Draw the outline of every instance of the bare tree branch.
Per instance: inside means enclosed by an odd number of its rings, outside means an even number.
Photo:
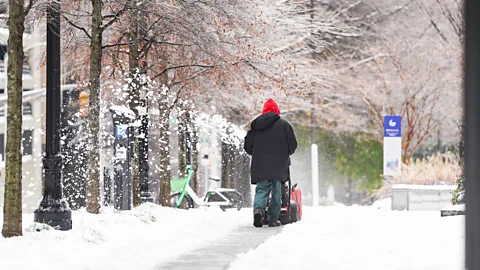
[[[124,4],[123,8],[114,14],[109,16],[113,16],[113,18],[101,27],[102,31],[103,31],[109,27],[110,26],[114,24],[129,8],[128,9],[128,4]],[[128,2],[129,1],[125,2],[128,3]]]
[[[24,16],[27,16],[32,8],[34,4],[37,1],[35,0],[28,0],[28,3],[24,10]]]
[[[91,35],[89,33],[85,28],[78,25],[74,23],[67,17],[61,12],[60,11],[61,16],[65,19],[66,22],[75,28],[81,31],[90,39],[91,39]]]
[[[210,68],[212,68],[217,67],[214,65],[209,65],[195,64],[191,64],[189,65],[181,65],[168,67],[164,69],[164,70],[152,77],[152,81],[153,80],[161,76],[166,74],[168,71],[172,70],[185,68],[190,67]]]

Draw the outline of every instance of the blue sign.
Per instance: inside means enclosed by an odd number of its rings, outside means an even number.
[[[116,138],[121,138],[125,136],[126,134],[126,130],[127,132],[128,125],[117,125],[115,131]]]
[[[384,137],[401,137],[401,116],[384,116]]]

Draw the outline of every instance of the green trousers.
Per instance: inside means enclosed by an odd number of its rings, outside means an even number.
[[[272,196],[268,210],[268,222],[274,222],[278,220],[281,208],[281,181],[275,180],[265,180],[257,183],[255,191],[254,204],[254,210],[258,208],[263,210],[265,213],[267,203],[269,196],[271,190]]]

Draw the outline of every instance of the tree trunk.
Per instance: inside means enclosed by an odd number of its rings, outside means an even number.
[[[139,48],[137,40],[138,38],[138,17],[137,0],[130,0],[130,12],[129,14],[130,18],[129,41],[129,70],[131,79],[129,87],[129,108],[135,113],[136,121],[139,121],[139,113],[137,107],[138,105],[139,107],[140,91],[138,56],[139,58]],[[133,199],[133,205],[137,206],[141,204],[140,191],[140,182],[139,159],[139,142],[137,134],[138,128],[134,127],[135,135],[132,141],[132,151],[133,149],[131,173],[132,175]]]
[[[190,133],[189,131],[190,136],[191,150],[191,164],[193,171],[194,169],[191,181],[191,185],[192,189],[196,192],[198,192],[199,185],[198,180],[198,168],[199,170],[198,163],[198,151],[197,147],[198,143],[198,131],[192,118],[192,114],[189,110],[185,115],[185,120],[186,126],[190,127]]]
[[[233,181],[233,186],[236,190],[240,192],[240,190],[245,188],[246,179],[244,178],[243,177],[244,157],[239,148],[233,147],[232,147],[234,155],[234,158],[232,158],[233,166],[233,176],[232,183]]]
[[[139,154],[139,142],[137,134],[138,134],[138,129],[136,126],[134,129],[134,137],[131,143],[132,145],[132,149],[133,153],[132,154],[131,168],[133,199],[133,206],[135,207],[140,205],[141,203],[140,190],[140,173],[139,168],[140,170],[139,161],[140,163]]]
[[[161,117],[156,113],[150,113],[150,125],[148,133],[149,139],[149,157],[148,161],[150,165],[149,173],[150,185],[151,190],[157,190],[154,193],[154,202],[159,205],[159,194],[158,192],[160,189],[159,185],[162,172],[160,170],[161,151],[160,146],[160,122]]]
[[[223,142],[221,144],[222,168],[221,188],[232,188],[232,174],[233,170],[232,165],[232,155],[231,146]]]
[[[353,204],[353,180],[350,178],[348,178],[348,190],[347,205],[350,206]]]
[[[240,167],[241,165],[240,174],[239,172],[240,177],[239,182],[240,182],[238,191],[244,196],[244,206],[247,207],[251,207],[251,196],[250,171],[250,158],[247,154],[243,153],[243,154],[239,155],[241,160]]]
[[[102,24],[102,13],[101,15],[102,4],[102,0],[91,0],[92,4],[92,19],[91,42],[90,47],[91,51],[90,62],[90,86],[88,124],[88,151],[89,149],[88,168],[87,197],[87,212],[96,214],[99,213],[100,207],[100,155],[99,132],[99,117],[100,105],[99,101],[100,91],[100,81],[102,58],[102,40],[103,30],[101,26]]]
[[[227,156],[228,154],[227,145],[223,142],[221,142],[221,183],[220,183],[222,188],[224,188],[227,186],[228,178],[228,160]]]
[[[24,15],[24,0],[9,0],[9,27],[8,50],[8,99],[7,122],[6,164],[6,170],[2,235],[5,237],[22,236],[22,156],[21,151],[22,129],[22,95],[23,89],[22,79],[24,54],[23,49]]]
[[[161,158],[160,161],[160,177],[159,204],[163,206],[170,206],[170,195],[171,191],[170,178],[171,178],[170,171],[169,136],[169,111],[167,107],[161,105],[160,108],[161,118],[159,131],[160,133],[160,139],[159,143],[160,153]]]
[[[134,135],[134,139],[132,141],[133,146],[132,147],[133,151],[132,160],[132,166],[131,170],[132,174],[132,178],[133,198],[133,205],[134,207],[139,206],[142,202],[140,196],[140,161],[138,153],[139,152],[139,148],[138,137]]]
[[[178,118],[178,174],[180,178],[186,177],[187,176],[186,169],[186,138],[185,136],[186,132],[185,132],[188,124],[187,121],[186,113],[184,113],[179,117]]]
[[[192,176],[193,187],[192,187],[194,191],[198,194],[199,190],[198,172],[199,168],[198,163],[198,158],[199,152],[197,148],[198,142],[198,132],[197,134],[196,129],[194,126],[192,134],[192,167],[194,171],[193,175]]]

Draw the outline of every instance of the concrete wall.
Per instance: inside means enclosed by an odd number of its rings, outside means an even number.
[[[451,191],[457,187],[453,185],[437,185],[433,186],[423,185],[392,185],[392,210],[422,211],[438,211],[446,206],[451,204],[451,197],[452,199]]]

